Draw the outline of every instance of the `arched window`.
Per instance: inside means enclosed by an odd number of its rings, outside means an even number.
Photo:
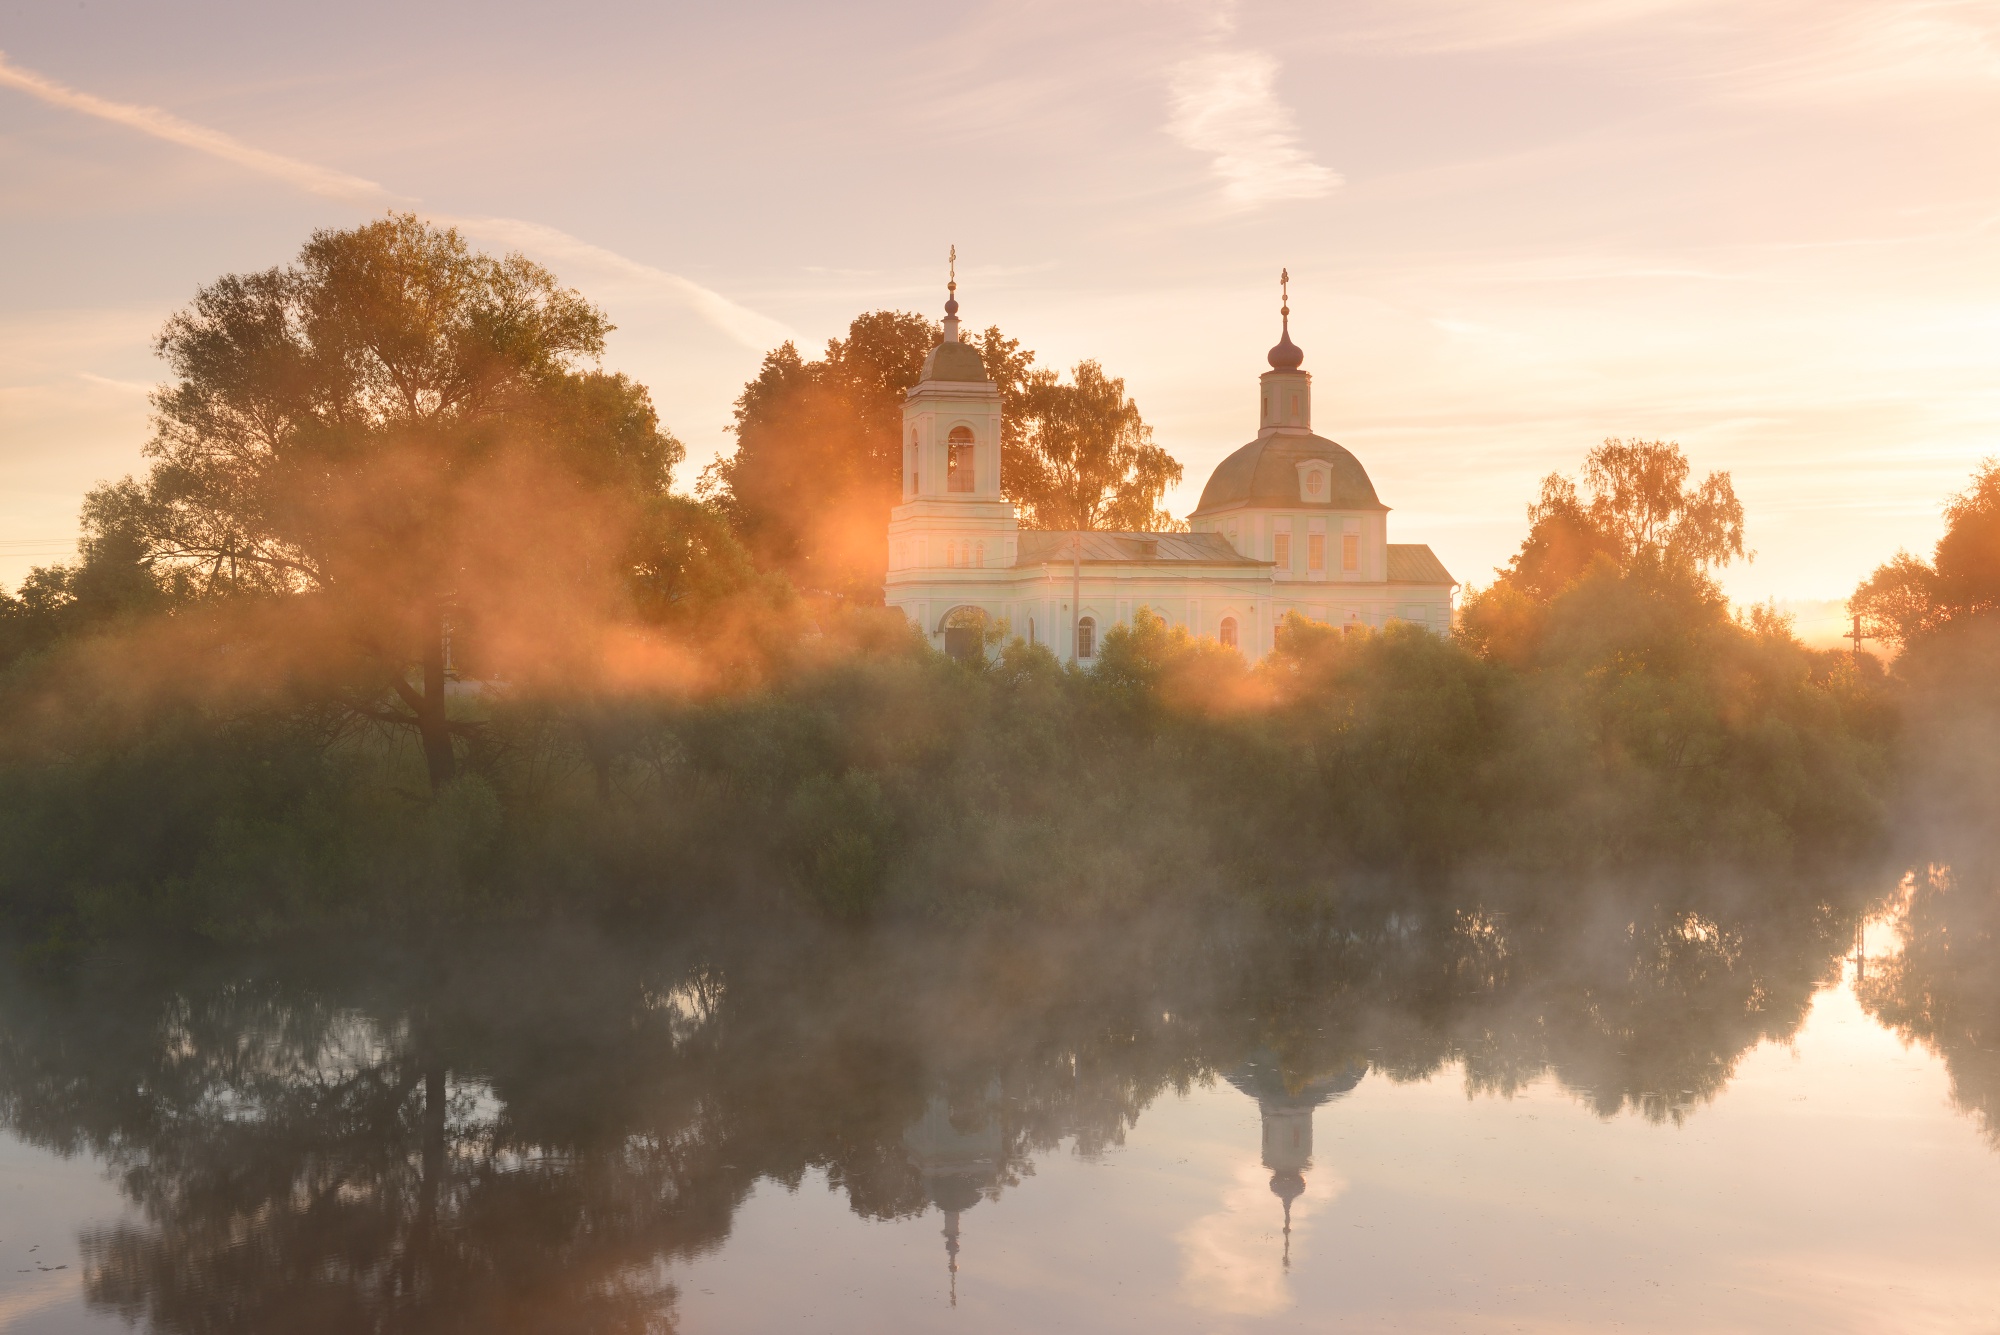
[[[986,544],[982,541],[976,544],[976,557],[974,564],[980,568],[984,568],[986,559]]]
[[[958,562],[957,547],[956,542],[947,542],[945,565],[950,566],[956,566]]]
[[[1077,657],[1086,659],[1094,657],[1095,641],[1095,619],[1086,615],[1079,620],[1077,631]]]
[[[955,493],[972,492],[975,488],[974,476],[975,450],[973,433],[968,427],[960,426],[952,429],[948,437],[949,460],[948,469],[948,491]]]
[[[1226,647],[1235,648],[1239,647],[1238,628],[1236,620],[1232,617],[1224,617],[1220,623],[1219,634],[1220,643]]]

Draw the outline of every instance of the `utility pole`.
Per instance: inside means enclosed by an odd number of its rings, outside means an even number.
[[[1862,646],[1864,639],[1872,638],[1863,634],[1860,613],[1853,613],[1850,634],[1843,638],[1849,638],[1853,643],[1853,656],[1858,660],[1862,652]]]
[[[1073,533],[1071,542],[1073,563],[1072,624],[1070,661],[1073,665],[1078,661],[1080,614],[1080,551],[1081,537],[1080,533]]]

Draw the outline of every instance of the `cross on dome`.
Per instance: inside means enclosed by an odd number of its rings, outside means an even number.
[[[958,316],[959,304],[955,296],[956,288],[955,274],[956,250],[954,242],[950,248],[948,259],[948,298],[945,304],[944,337],[945,342],[958,342]]]
[[[1281,269],[1281,311],[1282,329],[1280,342],[1269,351],[1268,362],[1273,369],[1283,371],[1297,371],[1302,364],[1304,352],[1292,342],[1289,336],[1288,269]]]

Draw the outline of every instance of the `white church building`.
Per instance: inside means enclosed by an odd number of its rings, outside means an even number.
[[[1258,433],[1213,470],[1186,532],[1023,531],[1001,489],[1001,399],[976,349],[959,340],[955,281],[946,306],[943,340],[926,359],[919,383],[906,392],[902,503],[891,512],[885,596],[941,648],[962,656],[977,651],[981,626],[1004,621],[1011,634],[1048,646],[1064,661],[1090,666],[1107,631],[1143,608],[1173,624],[1234,647],[1253,663],[1272,651],[1275,627],[1288,612],[1340,626],[1380,628],[1400,620],[1442,631],[1449,627],[1455,581],[1427,545],[1388,542],[1388,513],[1360,462],[1346,448],[1312,432],[1311,376],[1302,370],[1303,353],[1289,338],[1289,304],[1281,305],[1281,337],[1261,378]]]

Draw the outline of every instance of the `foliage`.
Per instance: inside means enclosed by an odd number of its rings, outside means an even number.
[[[1689,486],[1690,467],[1676,443],[1608,439],[1588,454],[1582,473],[1587,499],[1570,478],[1555,473],[1544,479],[1538,501],[1529,507],[1530,533],[1504,573],[1505,582],[1537,601],[1546,602],[1583,575],[1600,556],[1624,571],[1656,570],[1668,576],[1690,576],[1743,555],[1743,512],[1727,473],[1712,473],[1699,484]]]
[[[802,589],[879,602],[884,558],[878,549],[901,487],[901,409],[903,392],[916,383],[924,360],[941,335],[936,324],[919,315],[884,310],[862,314],[851,323],[846,338],[829,340],[824,357],[808,362],[790,341],[770,353],[735,403],[735,453],[716,460],[703,474],[700,491],[715,502],[760,564],[783,573]]]
[[[2000,459],[1985,460],[1966,490],[1949,499],[1944,510],[1946,529],[1929,564],[1903,551],[1861,583],[1850,601],[1850,609],[1861,618],[1865,634],[1892,644],[1911,645],[1955,622],[1962,622],[2000,611]]]
[[[603,540],[664,489],[683,448],[660,428],[644,387],[591,368],[611,327],[600,311],[520,255],[497,259],[472,251],[457,233],[402,214],[360,227],[315,233],[292,267],[218,279],[168,322],[156,345],[176,379],[157,394],[149,476],[98,490],[86,504],[86,523],[135,547],[127,564],[193,595],[314,595],[324,621],[319,653],[359,652],[373,673],[355,684],[355,711],[418,733],[434,787],[453,779],[462,729],[450,717],[446,639],[476,625],[496,629],[532,595],[585,578],[608,559]],[[487,663],[519,671],[489,643]]]
[[[970,663],[939,655],[897,614],[860,606],[900,467],[899,403],[936,334],[920,316],[865,315],[815,363],[781,347],[739,401],[738,446],[701,501],[664,492],[677,451],[637,386],[589,368],[607,324],[533,265],[472,254],[454,234],[395,218],[313,240],[296,267],[212,284],[161,340],[179,378],[162,394],[153,472],[92,494],[77,565],[36,573],[0,615],[0,919],[52,939],[168,929],[251,937],[302,924],[667,913],[714,901],[848,919],[1105,919],[1150,906],[1278,905],[1321,912],[1398,877],[1445,881],[1495,867],[1573,872],[1658,865],[1746,866],[1783,874],[1872,848],[1883,825],[1891,720],[1873,661],[1808,651],[1768,612],[1731,618],[1709,571],[1742,552],[1742,512],[1725,474],[1694,484],[1676,446],[1608,441],[1587,458],[1581,485],[1548,480],[1520,553],[1446,638],[1407,625],[1349,635],[1293,616],[1261,665],[1144,611],[1107,633],[1088,672],[986,624]],[[1085,362],[1066,386],[992,328],[981,339],[1042,481],[1009,483],[1049,523],[1146,523],[1168,474],[1121,382]],[[823,523],[866,527],[867,562],[853,555]]]
[[[1052,370],[1030,371],[1013,410],[1019,417],[1021,441],[1005,458],[1004,488],[1021,509],[1022,526],[1037,529],[1151,531],[1172,527],[1172,517],[1158,507],[1165,490],[1182,479],[1183,467],[1155,443],[1122,379],[1105,375],[1098,362],[1086,360],[1074,366],[1071,383],[1064,384]]]
[[[810,361],[790,342],[770,352],[735,404],[736,450],[705,468],[697,490],[725,516],[762,568],[781,573],[803,591],[860,603],[879,603],[886,559],[882,536],[902,489],[901,413],[905,392],[917,383],[925,359],[943,336],[940,326],[920,314],[877,310],[854,318],[845,337],[829,340],[823,357]],[[1123,384],[1092,361],[1079,362],[1069,383],[1035,364],[1035,354],[993,326],[965,340],[978,349],[1002,400],[1002,491],[1019,506],[1026,527],[1151,529],[1172,524],[1157,505],[1165,489],[1181,478],[1180,465],[1156,445]]]

